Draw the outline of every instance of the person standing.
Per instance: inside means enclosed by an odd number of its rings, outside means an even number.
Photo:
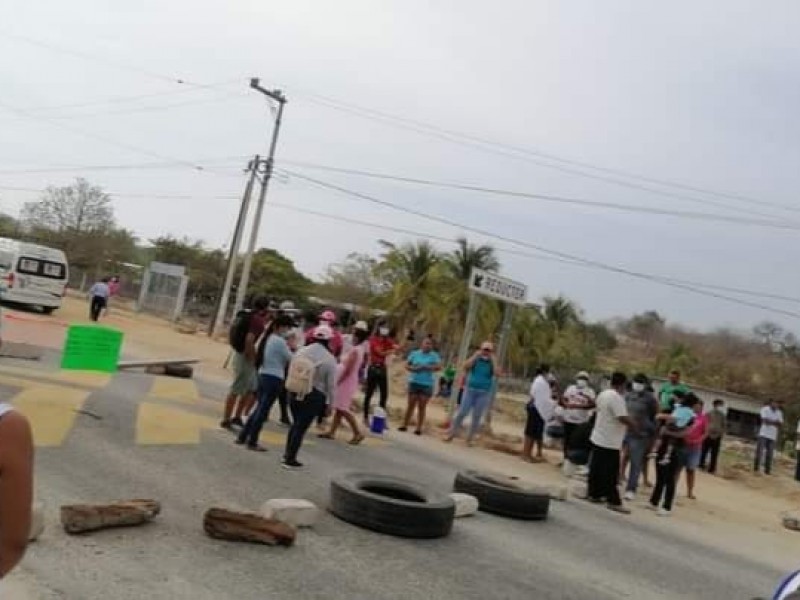
[[[644,469],[646,457],[653,443],[656,427],[655,419],[659,406],[654,394],[648,390],[648,378],[642,372],[634,376],[630,392],[626,396],[626,407],[629,415],[636,425],[635,429],[627,432],[625,439],[625,449],[623,453],[621,475],[625,473],[625,463],[629,464],[628,474],[624,499],[630,501],[635,499],[640,477]]]
[[[34,452],[31,428],[26,418],[6,403],[0,403],[0,581],[19,563],[24,555],[28,544],[32,515],[33,487],[33,460]]]
[[[555,409],[555,403],[552,398],[551,377],[549,364],[542,364],[537,371],[529,392],[529,400],[526,406],[527,413],[522,454],[522,459],[528,462],[541,462],[545,460],[543,454],[543,441],[545,425],[552,417]],[[536,449],[536,456],[533,455],[534,445]]]
[[[796,481],[800,482],[800,420],[798,420],[796,431],[795,449],[796,453],[796,468],[795,477]]]
[[[596,395],[589,383],[589,375],[586,371],[582,371],[577,374],[575,383],[567,387],[561,404],[564,410],[561,416],[563,424],[563,445],[564,459],[567,460],[570,441],[575,430],[582,424],[588,421],[595,406]]]
[[[282,467],[291,470],[301,469],[304,465],[298,461],[297,457],[307,431],[318,415],[328,413],[336,391],[336,373],[337,363],[335,358],[328,348],[333,335],[332,329],[327,324],[320,324],[313,330],[310,344],[299,350],[294,356],[290,365],[286,383],[290,396],[290,408],[292,412],[292,425],[288,431]],[[300,387],[304,391],[296,391]]]
[[[359,321],[355,325],[350,348],[346,350],[338,367],[336,389],[333,404],[334,414],[330,430],[317,436],[324,439],[334,439],[337,430],[343,419],[353,431],[353,436],[349,443],[353,445],[358,445],[366,438],[360,430],[356,419],[351,410],[352,402],[359,385],[359,370],[364,361],[367,349],[366,344],[369,334],[369,328],[367,322]]]
[[[662,410],[671,410],[675,402],[676,396],[681,397],[689,393],[690,388],[681,381],[681,374],[679,370],[675,369],[668,374],[668,382],[661,385],[659,392],[659,403]]]
[[[684,420],[679,413],[684,409],[693,410],[699,400],[694,393],[689,392],[682,399],[682,404],[678,406],[674,414],[660,413],[658,418],[670,424],[661,429],[661,441],[655,462],[656,466],[656,483],[649,501],[649,505],[653,510],[657,510],[659,516],[667,517],[671,515],[679,471],[685,458],[684,442],[692,423]]]
[[[599,503],[605,501],[609,509],[622,514],[629,514],[630,510],[622,504],[618,488],[620,465],[620,452],[628,426],[635,431],[636,424],[629,416],[623,395],[625,391],[627,379],[624,373],[614,372],[611,377],[610,388],[602,392],[596,399],[597,411],[595,426],[590,439],[593,446],[590,461],[587,495],[591,502]]]
[[[267,451],[258,442],[260,434],[264,424],[268,419],[272,406],[279,395],[284,383],[285,374],[292,357],[292,353],[286,339],[294,324],[292,319],[285,315],[280,315],[271,322],[265,331],[256,354],[261,356],[259,372],[258,397],[258,403],[242,428],[236,440],[236,444],[245,444],[248,449],[256,451]]]
[[[706,438],[703,443],[700,462],[700,468],[705,470],[712,475],[716,472],[719,454],[726,427],[726,416],[724,410],[724,402],[720,399],[714,399],[712,410],[707,413],[708,425]]]
[[[381,323],[378,328],[377,335],[372,336],[369,341],[368,362],[363,411],[365,425],[369,426],[370,406],[372,398],[377,389],[379,393],[379,406],[386,411],[388,399],[388,386],[387,359],[390,354],[397,350],[397,345],[391,337],[389,328],[385,323]]]
[[[759,472],[763,460],[764,473],[768,475],[771,474],[771,470],[775,446],[778,438],[779,428],[784,423],[783,413],[774,399],[770,399],[767,404],[760,410],[760,424],[754,462],[754,472]]]
[[[704,442],[707,436],[708,424],[708,420],[707,415],[703,413],[703,402],[699,400],[692,407],[695,413],[694,421],[687,432],[685,440],[685,461],[687,488],[687,497],[690,499],[696,499],[694,493],[696,473],[699,466]]]
[[[407,430],[415,411],[417,415],[415,434],[422,435],[426,414],[427,405],[433,394],[434,384],[434,373],[441,369],[441,359],[439,355],[433,348],[433,340],[429,337],[425,337],[421,343],[420,349],[411,352],[408,357],[406,367],[409,372],[408,383],[408,404],[403,424],[398,430],[403,432]]]
[[[90,317],[92,321],[97,322],[99,319],[101,313],[107,306],[110,294],[109,279],[106,277],[93,285],[89,292],[90,304]]]
[[[244,427],[242,416],[248,414],[254,404],[258,383],[258,374],[256,369],[257,355],[256,343],[266,328],[266,320],[269,309],[268,298],[260,297],[254,301],[252,308],[240,311],[236,316],[229,332],[229,341],[233,354],[232,362],[234,373],[233,381],[226,399],[221,427],[230,430],[235,426]]]
[[[471,413],[472,417],[466,444],[471,446],[479,430],[483,416],[490,402],[492,391],[498,372],[496,361],[493,354],[493,346],[491,342],[485,340],[477,352],[465,362],[463,370],[466,378],[465,393],[445,441],[452,441],[459,431],[465,418]]]

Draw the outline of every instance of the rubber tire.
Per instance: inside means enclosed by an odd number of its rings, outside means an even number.
[[[53,313],[56,309],[55,307],[42,307],[42,313],[46,315],[52,315]]]
[[[479,510],[490,513],[522,520],[544,520],[548,517],[550,502],[550,495],[546,492],[522,488],[506,478],[490,474],[473,471],[463,471],[456,474],[453,491],[471,495],[477,498],[479,503]]]
[[[164,366],[164,375],[181,378],[192,378],[193,374],[193,369],[191,365],[185,365],[187,364],[179,365],[172,365],[168,364]]]
[[[331,480],[331,491],[330,512],[344,521],[377,532],[401,537],[425,539],[445,537],[451,532],[455,514],[455,502],[447,495],[433,492],[414,482],[394,477],[361,473],[351,473]],[[381,487],[418,497],[422,502],[399,499],[371,492],[363,488],[373,486]]]

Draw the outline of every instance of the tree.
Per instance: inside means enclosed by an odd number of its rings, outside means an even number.
[[[368,307],[380,297],[391,290],[391,286],[380,277],[376,275],[376,269],[378,262],[375,258],[363,253],[349,253],[344,261],[331,265],[327,268],[325,277],[322,283],[317,286],[317,294],[324,298],[339,302],[348,302]]]
[[[487,245],[473,245],[464,237],[458,237],[457,242],[457,248],[444,257],[445,263],[453,278],[464,282],[468,282],[473,269],[478,268],[486,271],[497,272],[500,268],[500,263],[496,256],[494,247]]]
[[[626,333],[633,338],[637,339],[645,344],[645,348],[649,350],[663,333],[666,321],[656,310],[649,310],[639,314],[635,315],[622,325]]]
[[[115,223],[111,198],[101,187],[92,185],[85,179],[79,177],[73,185],[61,187],[49,186],[39,200],[26,203],[22,210],[22,221],[29,229],[46,229],[60,233],[81,234],[87,232],[105,232],[114,227]]]
[[[544,301],[543,317],[558,332],[564,330],[570,325],[579,323],[581,320],[581,311],[573,301],[561,295],[554,297],[545,296]]]
[[[254,296],[260,295],[267,296],[282,300],[290,300],[299,305],[303,305],[307,303],[308,296],[313,284],[310,280],[296,269],[292,261],[273,249],[261,248],[253,256],[251,276],[251,283],[247,293]]]

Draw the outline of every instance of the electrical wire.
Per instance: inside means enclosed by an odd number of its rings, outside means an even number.
[[[561,251],[551,249],[480,228],[471,226],[411,208],[398,205],[386,200],[282,168],[287,175],[309,182],[319,187],[329,189],[348,196],[410,214],[435,222],[531,249],[553,256],[577,262],[598,269],[625,275],[634,278],[656,283],[697,294],[782,315],[800,319],[800,313],[734,297],[656,276],[582,257]]]
[[[298,94],[309,102],[359,117],[410,130],[425,135],[498,155],[525,161],[546,168],[581,177],[593,179],[646,192],[702,204],[707,204],[758,216],[772,216],[728,204],[658,189],[611,177],[590,173],[566,166],[553,164],[536,160],[538,158],[594,170],[645,182],[737,201],[760,206],[795,212],[800,212],[800,207],[762,200],[746,196],[717,191],[658,178],[648,177],[618,169],[613,169],[499,142],[441,127],[420,121],[357,105],[305,90],[293,89],[293,94]]]
[[[364,177],[405,183],[483,193],[495,195],[588,207],[683,218],[734,223],[742,225],[768,227],[781,229],[800,230],[800,223],[789,221],[747,219],[713,213],[673,210],[631,205],[626,204],[564,197],[502,189],[466,184],[447,182],[354,169],[337,167],[299,161],[283,160],[281,162],[305,168],[323,170],[339,173]]]

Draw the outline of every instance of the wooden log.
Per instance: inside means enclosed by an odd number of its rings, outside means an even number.
[[[265,518],[255,514],[237,512],[221,508],[211,508],[204,515],[203,523],[205,532],[212,538],[272,545],[290,546],[294,543],[296,535],[296,529],[290,525],[274,519]]]
[[[135,499],[99,505],[80,504],[72,505],[62,505],[60,511],[62,525],[67,533],[72,534],[82,533],[106,528],[139,525],[149,522],[159,514],[161,509],[160,503],[154,500]]]
[[[200,363],[200,359],[196,358],[180,358],[172,359],[167,358],[163,359],[136,360],[124,361],[119,361],[117,365],[119,369],[123,369],[144,368],[150,366],[185,365]]]

